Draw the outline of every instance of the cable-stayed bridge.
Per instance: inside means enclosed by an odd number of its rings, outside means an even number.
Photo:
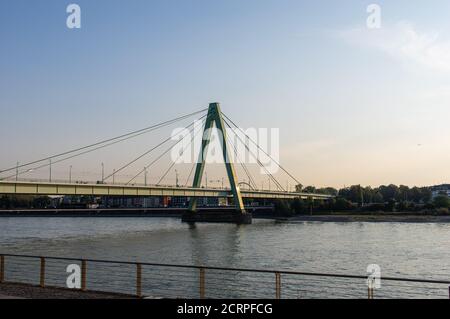
[[[0,170],[0,194],[53,195],[108,196],[158,196],[185,197],[189,198],[189,208],[185,220],[190,221],[202,221],[197,212],[197,198],[202,197],[218,197],[230,199],[233,204],[237,221],[247,222],[252,219],[245,211],[243,198],[260,199],[282,199],[291,200],[297,198],[315,200],[327,200],[335,196],[310,193],[292,192],[285,188],[281,184],[260,160],[254,151],[255,147],[273,161],[295,183],[300,185],[299,181],[249,136],[232,120],[222,112],[219,103],[211,103],[208,108],[188,114],[138,130],[74,149]],[[173,142],[172,136],[167,138],[157,144],[126,163],[112,173],[106,176],[102,173],[102,179],[94,183],[68,181],[60,182],[52,180],[51,169],[53,165],[73,159],[143,135],[192,117],[198,115],[202,116],[195,121],[201,121],[200,129],[196,129],[193,122],[184,128],[192,138],[189,143],[180,151],[179,158],[192,143],[199,133],[203,132],[198,160],[194,162],[184,185],[179,185],[177,176],[177,185],[163,185],[162,181],[174,168],[178,159],[173,159],[156,184],[152,185],[138,185],[136,180],[144,174],[146,182],[148,169],[157,163],[183,141],[183,139]],[[206,156],[211,140],[211,132],[214,127],[218,130],[223,160],[230,187],[214,188],[201,185],[203,176],[205,174]],[[237,142],[253,157],[260,168],[269,177],[269,181],[275,186],[275,190],[258,189],[256,182],[245,162],[240,159]],[[141,170],[137,172],[126,182],[116,183],[114,179],[117,174],[125,170],[140,160],[159,151],[157,156]],[[50,172],[49,181],[44,181],[25,180],[21,177],[44,168],[48,168]],[[240,165],[247,178],[247,182],[239,182],[234,161]],[[227,129],[234,129],[241,134],[236,134],[237,140],[233,142],[227,135]],[[162,153],[158,150],[172,142]],[[248,189],[240,189],[241,184],[247,185]],[[253,148],[248,145],[252,143]]]

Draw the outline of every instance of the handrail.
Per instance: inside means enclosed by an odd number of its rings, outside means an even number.
[[[285,275],[297,275],[317,277],[331,277],[336,278],[359,279],[367,279],[367,276],[359,275],[335,274],[329,273],[304,272],[284,270],[262,269],[241,268],[229,267],[220,267],[196,265],[177,264],[155,263],[132,261],[120,261],[96,259],[92,259],[68,257],[55,257],[19,254],[8,254],[0,253],[0,256],[26,258],[44,258],[50,260],[86,261],[84,262],[103,263],[133,265],[139,264],[144,266],[167,267],[190,269],[197,269],[231,271],[261,273],[277,273]],[[382,277],[382,280],[388,281],[409,282],[439,284],[450,284],[450,280],[425,279],[394,277]]]

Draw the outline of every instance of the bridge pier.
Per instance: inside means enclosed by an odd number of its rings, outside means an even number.
[[[246,212],[244,213],[240,211],[234,210],[209,210],[207,211],[201,210],[199,211],[186,211],[182,216],[182,222],[193,223],[199,222],[208,223],[224,223],[247,224],[252,224],[252,214]]]

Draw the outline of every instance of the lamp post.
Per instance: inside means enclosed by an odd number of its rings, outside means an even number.
[[[144,185],[147,186],[147,173],[148,175],[147,167],[144,167],[144,173],[145,171],[144,176]]]
[[[71,183],[72,179],[72,165],[70,165],[69,170],[69,183]]]
[[[101,180],[103,184],[104,181],[104,163],[103,162],[101,163],[102,169],[102,179]]]
[[[52,182],[52,159],[49,159],[49,182]]]

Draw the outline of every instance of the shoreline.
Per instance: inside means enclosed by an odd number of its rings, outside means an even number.
[[[284,219],[278,219],[279,222],[343,222],[347,223],[352,222],[387,223],[450,223],[450,216],[444,215],[419,215],[397,214],[385,215],[387,214],[379,215],[335,215],[331,214],[329,215],[306,215],[291,217]]]

